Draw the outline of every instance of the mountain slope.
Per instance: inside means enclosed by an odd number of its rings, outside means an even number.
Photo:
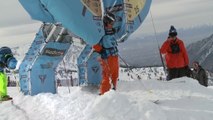
[[[193,43],[188,46],[187,47],[188,52],[191,63],[194,61],[198,61],[201,65],[202,66],[206,69],[212,72],[213,72],[213,46],[212,48],[213,44],[213,33],[212,35],[200,41]]]

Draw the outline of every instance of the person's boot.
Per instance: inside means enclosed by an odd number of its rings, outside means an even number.
[[[112,89],[116,91],[116,87],[115,88],[114,85]]]
[[[115,90],[116,92],[116,85],[112,83],[112,90]]]
[[[11,99],[13,98],[8,95],[4,96],[1,97],[1,101],[2,101],[13,100]]]

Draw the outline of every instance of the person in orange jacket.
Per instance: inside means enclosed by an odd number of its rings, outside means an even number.
[[[111,83],[112,85],[112,89],[116,90],[118,77],[119,73],[119,64],[118,53],[117,42],[113,35],[115,34],[115,30],[113,27],[114,21],[115,23],[115,17],[112,13],[108,13],[108,14],[104,16],[103,21],[105,29],[105,36],[101,39],[99,43],[93,46],[94,51],[100,53],[101,56],[100,63],[102,67],[102,79],[100,87],[100,95],[104,95],[103,94],[111,89]]]
[[[171,26],[169,32],[169,36],[167,40],[162,45],[160,50],[161,54],[165,54],[166,66],[167,66],[168,74],[167,79],[170,80],[174,78],[177,78],[185,76],[190,76],[189,67],[188,68],[189,60],[188,55],[185,47],[183,41],[178,38],[177,36],[177,32],[174,26]]]

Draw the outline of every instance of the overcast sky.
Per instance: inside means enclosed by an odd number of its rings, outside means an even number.
[[[205,24],[209,24],[213,25],[213,0],[153,0],[151,7],[151,12],[153,16],[154,23],[157,32],[168,31],[170,25],[174,25],[177,29],[180,28],[186,28],[203,25]],[[153,32],[152,21],[149,13],[146,19],[142,26],[139,28],[143,31],[142,33],[148,33]],[[137,33],[135,34],[141,34],[140,30],[139,30],[135,32]]]
[[[167,31],[169,29],[170,25],[175,25],[176,28],[184,28],[202,25],[206,24],[210,24],[213,25],[213,0],[153,0],[151,7],[151,11],[154,19],[154,23],[156,27],[157,32]],[[27,13],[22,7],[19,3],[18,0],[0,0],[0,47],[5,42],[11,38],[11,36],[22,36],[22,37],[18,37],[17,39],[26,39],[33,38],[34,34],[33,33],[37,32],[38,29],[41,22],[33,21]],[[145,34],[153,32],[153,29],[150,15],[148,15],[145,21],[141,27],[135,32],[135,35]],[[28,37],[23,37],[23,36],[23,34],[30,35],[32,35]]]

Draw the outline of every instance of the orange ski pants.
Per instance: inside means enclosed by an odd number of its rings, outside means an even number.
[[[117,83],[119,72],[119,63],[118,56],[110,56],[106,59],[101,59],[102,73],[102,79],[100,87],[100,93],[101,95],[110,90],[111,88],[111,82],[113,86],[116,90],[117,84]]]

